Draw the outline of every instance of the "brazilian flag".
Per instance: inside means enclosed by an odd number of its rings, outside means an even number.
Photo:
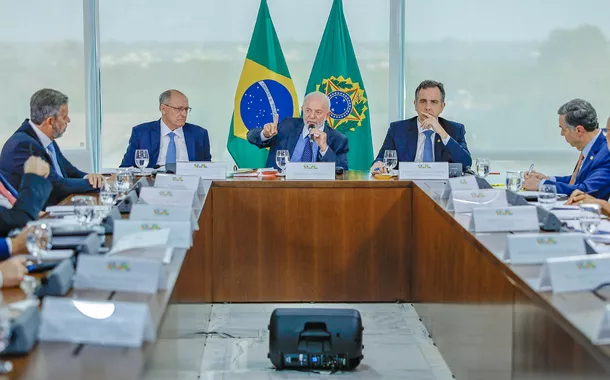
[[[266,0],[261,0],[259,11],[245,62],[235,95],[234,108],[227,144],[228,150],[239,167],[258,168],[264,167],[268,153],[268,149],[260,149],[249,143],[246,138],[247,133],[250,129],[262,127],[267,123],[272,122],[274,113],[279,114],[279,121],[288,117],[299,116],[299,108],[297,95],[272,22]]]
[[[367,94],[365,90],[344,15],[342,0],[334,0],[332,7],[310,76],[307,87],[306,92],[321,91],[329,97],[331,105],[331,110],[328,120],[328,126],[341,132],[349,139],[349,151],[347,156],[350,169],[361,170],[368,170],[373,160],[373,151]]]

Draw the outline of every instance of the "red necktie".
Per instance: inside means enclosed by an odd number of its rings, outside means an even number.
[[[0,195],[4,196],[11,204],[12,205],[14,205],[16,201],[16,199],[8,189],[3,185],[1,181],[0,182]]]
[[[577,162],[576,166],[569,183],[571,185],[573,185],[582,165],[584,158],[583,154],[581,153]]]

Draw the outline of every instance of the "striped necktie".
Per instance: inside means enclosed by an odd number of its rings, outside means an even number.
[[[309,135],[304,136],[305,142],[305,146],[301,158],[300,162],[312,162],[313,160],[313,151],[312,144],[309,140]]]

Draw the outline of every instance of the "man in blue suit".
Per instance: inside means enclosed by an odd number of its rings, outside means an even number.
[[[567,176],[551,177],[535,171],[529,174],[525,174],[523,188],[527,190],[540,190],[544,184],[556,184],[557,192],[563,194],[571,194],[577,190],[597,198],[607,199],[610,195],[610,152],[604,135],[599,127],[596,111],[590,103],[581,99],[573,99],[560,107],[558,111],[561,134],[569,144],[581,152],[572,174]]]
[[[167,90],[159,96],[159,109],[162,115],[161,119],[149,122],[133,127],[127,150],[120,166],[125,167],[135,166],[135,152],[139,149],[148,149],[149,157],[148,168],[163,166],[167,163],[172,164],[181,161],[211,161],[209,136],[207,130],[197,125],[186,123],[187,116],[191,109],[185,95],[178,90]]]
[[[347,138],[341,133],[327,126],[326,121],[330,113],[330,100],[325,94],[316,91],[306,95],[302,109],[304,118],[287,118],[278,123],[278,114],[274,112],[274,122],[264,124],[264,128],[253,128],[247,134],[248,141],[260,148],[270,148],[266,165],[268,167],[277,167],[275,158],[277,150],[289,150],[290,162],[335,162],[336,166],[348,171],[347,152],[349,151]]]
[[[71,194],[95,191],[104,184],[104,177],[98,174],[88,174],[79,170],[64,157],[55,140],[61,137],[66,130],[70,119],[68,115],[68,97],[60,92],[52,89],[43,89],[36,92],[30,99],[30,119],[26,119],[21,126],[6,142],[0,155],[0,172],[14,188],[18,187],[22,180],[26,160],[33,155],[40,157],[49,164],[51,168],[49,176],[53,188],[47,204],[56,204]]]
[[[396,150],[398,162],[440,162],[461,163],[464,168],[472,166],[472,161],[465,139],[465,128],[463,124],[447,120],[439,117],[445,106],[445,90],[442,83],[425,79],[416,89],[414,104],[418,116],[409,119],[391,123],[385,139],[377,157],[371,168],[371,173],[383,173],[387,171],[383,163],[385,150]]]

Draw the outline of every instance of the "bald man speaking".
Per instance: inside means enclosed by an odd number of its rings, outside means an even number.
[[[178,90],[166,90],[159,97],[159,109],[161,113],[161,119],[133,127],[127,150],[120,166],[125,167],[135,166],[135,152],[139,149],[147,149],[149,153],[149,168],[171,164],[181,161],[211,161],[209,136],[207,130],[197,125],[186,123],[187,117],[191,110],[186,96]]]

